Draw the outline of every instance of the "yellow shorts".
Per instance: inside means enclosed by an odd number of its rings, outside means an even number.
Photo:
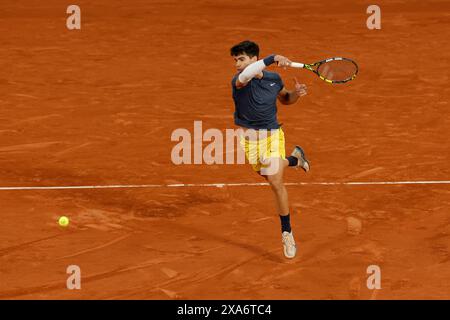
[[[270,158],[278,158],[285,159],[285,142],[284,133],[280,126],[280,129],[268,130],[259,130],[259,138],[252,137],[252,138],[241,136],[240,141],[240,145],[245,151],[246,158],[250,163],[254,171],[259,172],[263,168],[269,167],[269,162]]]

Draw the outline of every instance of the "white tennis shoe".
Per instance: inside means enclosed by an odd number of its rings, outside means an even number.
[[[292,231],[290,233],[286,231],[285,230],[282,234],[282,240],[284,252],[285,257],[290,259],[295,257],[296,253],[296,246]]]

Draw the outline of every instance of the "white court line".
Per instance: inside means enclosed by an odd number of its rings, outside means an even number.
[[[264,183],[220,183],[198,184],[153,184],[131,185],[105,185],[83,186],[45,186],[23,187],[0,187],[0,191],[17,190],[53,190],[76,189],[108,189],[131,188],[175,188],[198,187],[216,187],[220,188],[225,187],[254,186],[267,186],[270,184],[266,182]],[[286,186],[297,186],[320,185],[346,185],[350,186],[371,185],[407,185],[450,184],[450,180],[435,181],[402,181],[368,182],[309,182],[285,183]]]

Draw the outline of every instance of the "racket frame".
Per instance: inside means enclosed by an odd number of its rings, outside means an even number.
[[[307,64],[296,62],[292,62],[290,66],[294,68],[301,68],[309,70],[313,72],[322,80],[328,83],[333,84],[340,84],[345,83],[352,80],[357,76],[358,72],[359,69],[357,63],[352,60],[347,58],[339,57],[332,57],[334,58],[330,58],[319,61],[312,64]],[[356,69],[356,70],[352,77],[349,78],[344,80],[332,80],[328,79],[323,76],[317,71],[319,66],[325,63],[332,61],[343,61],[341,60],[349,61],[355,65]],[[318,67],[316,68],[314,70],[314,67]]]

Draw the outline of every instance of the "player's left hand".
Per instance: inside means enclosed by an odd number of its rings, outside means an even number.
[[[299,97],[303,96],[307,94],[307,86],[304,84],[299,83],[296,77],[294,77],[295,85],[295,91]]]

